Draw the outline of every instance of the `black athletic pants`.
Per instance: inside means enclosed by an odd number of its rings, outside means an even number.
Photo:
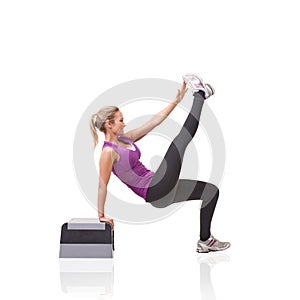
[[[184,153],[189,143],[194,136],[197,130],[204,101],[204,96],[201,91],[194,94],[193,104],[190,112],[181,130],[170,145],[166,153],[162,162],[155,173],[147,193],[146,200],[156,207],[165,207],[173,203],[192,200],[203,200],[202,203],[200,213],[200,239],[204,241],[210,237],[210,232],[211,222],[215,208],[219,195],[219,189],[214,185],[210,183],[200,181],[192,180],[179,179]]]

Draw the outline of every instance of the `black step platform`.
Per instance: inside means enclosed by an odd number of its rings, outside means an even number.
[[[114,249],[114,231],[109,223],[101,222],[95,218],[75,218],[77,219],[72,219],[67,223],[63,224],[61,230],[60,247],[59,258],[112,258]]]

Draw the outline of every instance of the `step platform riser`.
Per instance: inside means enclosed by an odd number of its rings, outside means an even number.
[[[62,258],[113,258],[112,254],[113,250],[111,244],[61,244],[59,257]]]
[[[68,223],[63,224],[61,230],[59,258],[112,258],[114,249],[114,233],[110,224],[103,222],[101,222],[97,219],[77,219],[79,218],[70,220]]]

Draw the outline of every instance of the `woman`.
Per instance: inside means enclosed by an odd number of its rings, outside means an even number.
[[[105,139],[100,158],[99,166],[98,211],[99,221],[109,222],[114,227],[113,220],[105,217],[104,210],[108,183],[112,172],[135,193],[156,207],[165,207],[173,203],[191,200],[202,200],[200,215],[200,238],[197,244],[197,251],[202,253],[227,249],[231,244],[227,242],[221,242],[212,236],[210,230],[211,222],[219,194],[218,188],[214,184],[193,180],[179,179],[185,149],[195,134],[198,126],[204,100],[214,94],[214,90],[209,84],[205,84],[197,75],[188,74],[183,77],[184,81],[176,96],[175,100],[140,127],[124,133],[125,126],[122,113],[117,107],[111,106],[101,108],[91,119],[90,126],[96,147],[98,140],[97,129],[105,134]],[[187,85],[192,89],[194,97],[192,108],[181,130],[169,146],[162,162],[155,173],[145,167],[139,160],[141,153],[135,143],[164,121],[183,98],[187,90]]]

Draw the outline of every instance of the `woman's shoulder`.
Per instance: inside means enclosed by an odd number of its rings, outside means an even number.
[[[106,160],[112,157],[114,163],[119,160],[119,155],[116,151],[112,146],[114,144],[109,145],[110,144],[104,145],[100,156],[100,161],[101,159]]]
[[[114,145],[115,146],[113,143],[106,141],[104,141],[102,147],[102,151],[105,151],[103,150],[108,151],[110,150],[104,150],[107,149],[114,149]]]
[[[99,157],[105,157],[109,155],[114,155],[115,151],[110,145],[106,145],[105,148],[103,145],[103,148],[101,152],[101,156]]]
[[[105,141],[104,142],[104,143],[102,147],[101,155],[104,154],[104,155],[108,153],[113,153],[117,151],[117,146],[115,144]]]

